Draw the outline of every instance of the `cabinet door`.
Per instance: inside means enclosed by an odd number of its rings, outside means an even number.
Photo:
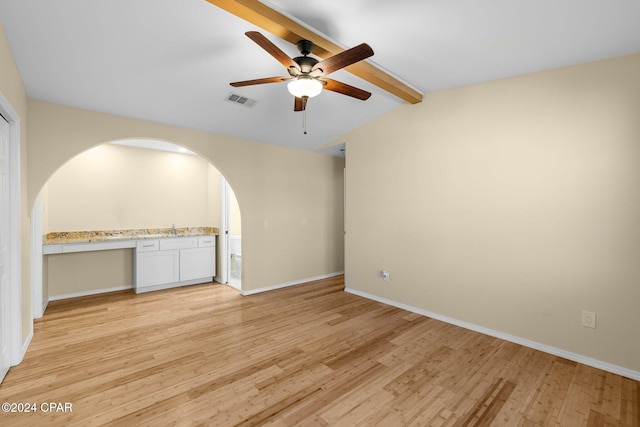
[[[184,249],[180,250],[180,281],[206,278],[211,280],[215,274],[215,252],[214,247],[199,247],[201,248]]]
[[[170,283],[179,281],[179,250],[169,250],[167,251],[141,252],[136,253],[136,277],[135,284],[136,288],[146,287],[151,286]]]

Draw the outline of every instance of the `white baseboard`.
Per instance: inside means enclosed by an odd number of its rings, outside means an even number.
[[[125,285],[117,287],[110,288],[106,288],[95,290],[85,291],[81,292],[62,295],[54,296],[49,297],[48,301],[54,301],[58,300],[74,298],[79,297],[99,294],[129,289],[133,289],[133,285]]]
[[[238,290],[244,296],[246,296],[269,291],[297,285],[313,281],[318,280],[329,278],[337,276],[344,274],[344,271],[327,274],[293,281],[250,290]]]
[[[425,316],[470,330],[518,344],[580,363],[629,378],[635,380],[640,381],[640,372],[588,357],[519,337],[463,321],[398,302],[350,288],[346,287],[344,291],[359,296]]]
[[[48,299],[44,301],[42,307],[41,312],[39,317],[42,317],[44,314],[48,305],[49,301],[49,299]]]
[[[176,288],[191,285],[199,284],[212,283],[212,278],[207,278],[205,279],[194,279],[177,282],[168,283],[159,285],[140,287],[134,287],[134,291],[138,294],[153,291],[163,290],[172,288]]]
[[[40,307],[35,308],[32,312],[32,316],[33,320],[38,319],[42,317],[46,308],[48,304],[48,300],[45,300]]]
[[[12,366],[16,366],[22,362],[33,337],[33,326],[21,348],[19,356],[19,360],[16,360],[12,361]]]

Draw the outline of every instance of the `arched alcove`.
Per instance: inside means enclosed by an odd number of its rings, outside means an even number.
[[[213,227],[221,229],[223,210],[223,186],[227,186],[227,199],[237,207],[232,211],[240,213],[236,197],[220,170],[208,159],[180,145],[161,140],[137,139],[133,140],[121,139],[91,147],[70,159],[53,173],[41,189],[42,219],[42,233],[55,232],[201,227]],[[45,258],[44,279],[42,297],[46,300],[131,287],[131,250],[114,251]],[[223,233],[217,244],[218,279],[221,265],[228,259],[227,250],[221,250],[226,243]],[[234,286],[241,287],[237,280]],[[36,204],[34,209],[41,208]]]

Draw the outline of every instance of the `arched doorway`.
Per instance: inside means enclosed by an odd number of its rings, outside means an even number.
[[[222,209],[221,183],[226,181],[219,170],[207,159],[181,146],[162,140],[116,140],[93,147],[70,160],[51,176],[40,192],[42,200],[42,235],[48,232],[137,229],[208,226],[219,228]],[[131,276],[130,252],[124,250],[84,256],[62,261],[60,257],[54,262],[46,259],[41,301],[127,288],[132,285],[123,280]],[[83,274],[71,272],[71,267],[83,264],[86,272],[95,267],[96,275],[91,281],[91,285],[82,283]],[[225,234],[220,232],[218,247],[224,243]],[[232,200],[236,201],[234,192],[230,190]]]

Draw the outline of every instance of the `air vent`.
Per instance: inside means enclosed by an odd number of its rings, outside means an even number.
[[[247,98],[243,96],[233,93],[231,93],[225,98],[227,102],[228,101],[233,103],[242,105],[249,108],[254,106],[258,101],[253,99]]]

